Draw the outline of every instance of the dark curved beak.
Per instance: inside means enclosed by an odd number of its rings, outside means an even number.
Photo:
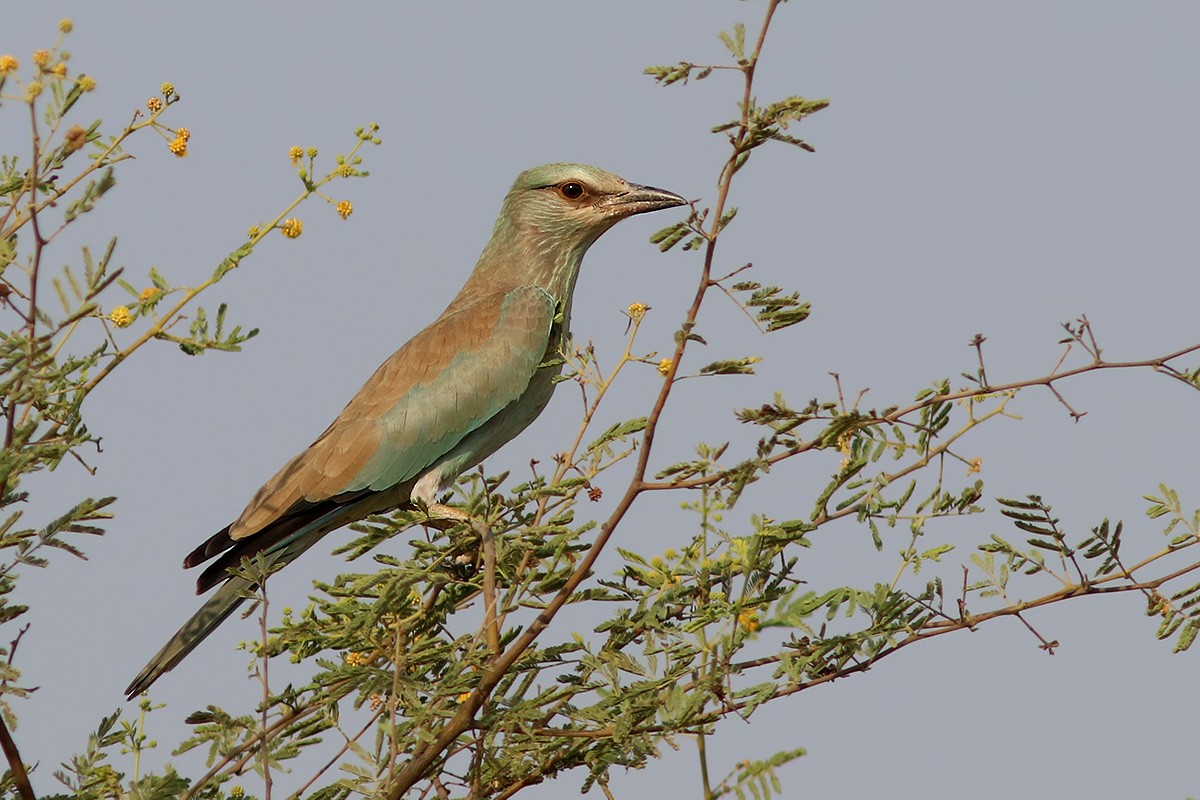
[[[599,205],[623,216],[628,216],[684,205],[688,202],[679,195],[653,187],[631,184],[627,191],[604,198]]]

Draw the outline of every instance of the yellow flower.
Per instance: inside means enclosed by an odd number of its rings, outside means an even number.
[[[300,236],[302,232],[302,222],[297,218],[290,218],[281,223],[280,228],[283,235],[288,238],[296,238]]]
[[[353,207],[349,200],[341,200],[336,205],[336,211],[344,220],[352,213]]]
[[[180,137],[178,137],[169,143],[169,149],[171,153],[181,158],[187,156],[187,141]]]
[[[151,97],[146,102],[146,106],[152,113],[156,113],[163,108],[163,103],[161,99],[157,97]]]
[[[756,612],[752,611],[743,611],[738,614],[738,624],[745,630],[749,632],[756,632],[761,626]]]
[[[92,92],[96,87],[96,81],[92,76],[86,75],[82,75],[77,79],[77,83],[83,92]]]
[[[139,302],[146,303],[157,298],[161,291],[158,287],[152,287],[148,287],[142,290],[139,296]]]
[[[173,84],[169,82],[163,82],[160,87],[160,91],[162,95],[167,96],[173,95],[175,92],[175,88]]]
[[[460,694],[456,698],[458,703],[463,703],[467,701],[470,696],[470,692],[464,692]]]
[[[17,59],[11,55],[6,54],[1,56],[0,57],[0,75],[2,75],[15,71],[19,68],[19,63]]]
[[[670,358],[662,358],[657,366],[657,369],[660,374],[664,376],[668,375],[673,365],[673,360]]]
[[[636,302],[630,304],[627,309],[627,312],[630,317],[635,320],[641,319],[649,308],[648,306],[642,303]]]
[[[250,227],[247,232],[248,238],[253,239],[257,238],[261,233],[261,228],[256,225]]]
[[[32,59],[35,65],[40,68],[44,68],[50,61],[51,53],[47,50],[36,50],[32,55]]]
[[[129,326],[133,320],[132,315],[127,306],[115,306],[110,312],[108,319],[119,328],[124,328]]]
[[[309,158],[316,158],[318,154],[318,151],[316,147],[309,147],[306,152]]]
[[[67,73],[67,67],[66,62],[59,62],[49,71],[57,77],[64,77]]]
[[[230,788],[230,797],[243,797],[245,793],[244,788],[240,785],[236,785]]]
[[[42,83],[35,81],[28,83],[26,90],[27,99],[31,100],[41,94],[42,88]]]
[[[366,652],[350,652],[345,657],[345,663],[352,666],[362,666],[370,663],[370,654]]]
[[[343,177],[349,177],[354,174],[354,170],[351,165],[343,163],[337,167],[335,171],[338,176]]]
[[[58,30],[63,33],[70,33],[73,29],[73,23],[71,19],[67,18],[62,18],[58,24]]]
[[[297,166],[303,156],[303,149],[298,146],[292,146],[289,150],[289,157],[293,166]]]
[[[978,457],[970,460],[968,463],[967,475],[969,476],[982,471],[982,458]]]
[[[373,712],[379,710],[384,705],[385,699],[381,694],[375,693],[370,696],[370,708]]]
[[[190,139],[190,131],[186,128],[182,127],[176,130],[177,137],[181,139],[186,142]]]

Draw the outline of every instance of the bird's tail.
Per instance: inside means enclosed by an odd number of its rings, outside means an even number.
[[[174,668],[188,654],[220,625],[244,601],[246,593],[255,589],[255,584],[243,578],[231,577],[180,629],[146,665],[126,689],[126,696],[130,699],[144,691],[162,675]]]
[[[299,516],[299,526],[294,517],[284,517],[278,529],[267,529],[246,540],[252,544],[248,547],[239,547],[240,540],[230,539],[227,527],[187,557],[184,565],[193,566],[223,548],[228,551],[201,576],[197,591],[204,591],[219,580],[219,575],[229,574],[225,582],[146,665],[125,691],[129,700],[144,691],[160,677],[175,667],[225,620],[259,584],[230,573],[244,558],[262,555],[268,573],[285,566],[300,556],[331,530],[358,519],[377,508],[370,505],[374,494],[360,494],[345,501],[322,504]],[[393,503],[378,508],[393,507],[400,503]],[[214,553],[208,550],[215,545]]]

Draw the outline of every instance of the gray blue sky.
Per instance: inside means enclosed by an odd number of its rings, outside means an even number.
[[[101,3],[47,1],[6,10],[0,49],[25,59],[53,40],[58,18],[73,18],[72,68],[95,75],[100,87],[80,104],[114,130],[168,79],[184,98],[169,122],[191,128],[190,157],[177,161],[149,136],[136,141],[116,194],[78,227],[76,244],[120,236],[117,258],[133,280],[154,265],[179,284],[200,281],[254,223],[272,216],[300,190],[285,155],[292,144],[345,151],[357,125],[379,122],[384,145],[366,154],[372,178],[340,189],[356,206],[349,222],[312,203],[299,242],[274,237],[206,303],[230,300],[233,318],[264,330],[243,354],[186,358],[168,344],[143,353],[93,398],[90,426],[105,438],[96,478],[65,464],[28,513],[45,520],[78,494],[118,494],[117,519],[83,563],[59,557],[51,570],[27,575],[19,591],[35,608],[17,663],[40,684],[16,731],[42,793],[54,791],[48,774],[121,699],[121,688],[197,604],[181,555],[237,514],[256,487],[319,432],[383,357],[433,318],[470,271],[513,176],[530,165],[555,160],[586,161],[708,203],[725,149],[709,127],[733,116],[737,87],[719,75],[690,87],[659,88],[640,73],[649,64],[722,59],[716,32],[740,20],[756,26],[763,3],[689,2],[363,4]],[[760,377],[680,390],[660,464],[687,455],[693,442],[739,435],[728,411],[782,389],[796,404],[830,392],[829,370],[880,407],[906,399],[930,380],[972,368],[969,338],[985,333],[993,381],[1046,373],[1057,361],[1060,322],[1086,312],[1112,359],[1154,356],[1196,341],[1196,249],[1199,111],[1195,102],[1200,8],[1189,2],[796,3],[779,11],[759,74],[759,99],[799,94],[833,100],[801,133],[818,152],[765,147],[739,178],[733,201],[742,211],[724,242],[725,267],[755,262],[758,280],[800,289],[813,306],[812,320],[784,335],[760,338],[731,304],[712,303],[703,323],[731,356],[764,355]],[[725,724],[715,769],[786,746],[811,752],[784,770],[785,797],[1175,797],[1194,793],[1195,655],[1171,656],[1132,596],[1048,609],[1031,619],[1063,647],[1050,658],[1018,623],[1004,621],[904,652],[864,675],[823,687]],[[1126,538],[1158,546],[1160,524],[1145,519],[1142,496],[1166,481],[1197,507],[1195,393],[1150,374],[1106,374],[1065,387],[1087,416],[1075,425],[1047,393],[1027,393],[1014,408],[1025,417],[984,431],[968,449],[983,457],[989,496],[1041,492],[1078,540],[1103,516],[1127,520]],[[573,331],[615,357],[632,300],[654,307],[641,341],[665,351],[693,287],[698,260],[679,253],[660,256],[645,240],[667,216],[624,222],[588,254]],[[248,704],[256,693],[234,644],[254,635],[252,622],[231,622],[156,688],[158,741],[178,741],[182,716],[205,703]],[[842,527],[801,562],[812,583],[892,577],[899,540],[877,556],[860,530]],[[619,796],[699,796],[693,745],[681,739],[679,752],[613,783]],[[776,471],[775,493],[750,494],[741,513],[805,514],[835,455]],[[563,391],[533,428],[491,461],[495,469],[551,455],[574,425],[578,402]],[[644,505],[620,544],[653,553],[687,540],[674,501]],[[331,577],[338,563],[314,552],[271,583],[275,603],[301,605],[313,577]],[[943,530],[959,557],[1005,524],[992,513]],[[629,379],[609,414],[638,414],[655,382]],[[0,152],[23,147],[5,119]]]

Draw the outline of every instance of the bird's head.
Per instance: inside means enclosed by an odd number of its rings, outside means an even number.
[[[551,163],[529,169],[519,175],[506,198],[501,219],[511,223],[521,237],[569,247],[586,249],[603,233],[619,221],[633,215],[687,204],[683,197],[660,189],[633,184],[614,174],[589,165],[566,163]]]

